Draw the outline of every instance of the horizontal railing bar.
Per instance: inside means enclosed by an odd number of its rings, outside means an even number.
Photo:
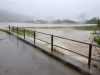
[[[49,44],[52,44],[49,42],[45,41],[38,38],[35,38],[35,39],[45,42]]]
[[[54,44],[53,45],[63,49],[76,54],[82,56],[86,58],[90,58],[89,57],[79,53],[73,51],[62,47]],[[90,45],[90,43],[87,43],[79,41],[66,38],[54,35],[53,34],[54,37],[61,38],[63,39],[72,41],[84,44],[89,45]],[[51,34],[44,33],[42,32],[35,31],[35,32],[47,35],[51,36]],[[49,44],[52,44],[49,42],[45,41],[38,38],[35,39],[45,42]],[[24,29],[26,30],[33,31],[33,30],[23,28],[19,27],[17,28],[25,30]],[[100,60],[99,60],[92,58],[90,59],[96,61],[100,63]],[[100,49],[100,46],[93,44],[91,44],[92,46],[99,47]],[[11,26],[16,28],[18,27],[15,26]],[[27,36],[29,36],[28,34]],[[32,37],[31,35],[30,37]]]
[[[92,58],[91,59],[100,63],[100,60],[99,60]]]
[[[54,35],[52,36],[56,37],[68,40],[80,43],[88,45],[90,45],[90,43],[83,42],[75,40],[62,37]],[[38,33],[45,34],[46,35],[50,35],[51,37],[51,34],[49,34],[41,32],[35,31]],[[100,48],[100,46],[92,44],[92,46],[95,46]],[[26,30],[33,31],[33,30],[26,29]],[[23,28],[19,27],[17,28],[21,28],[21,29]],[[12,26],[15,27],[17,26]]]
[[[89,45],[91,43],[87,43],[79,41],[66,38],[54,35],[52,36],[56,37],[68,40],[80,43]]]
[[[25,30],[23,29],[31,31],[34,31],[26,28],[20,27],[17,28]],[[11,26],[16,28],[18,27],[16,26]]]
[[[38,33],[39,33],[51,36],[51,34],[49,34],[41,32],[35,31]]]
[[[17,28],[17,26],[10,26],[16,28]],[[18,27],[20,29],[26,29],[24,28]]]
[[[28,29],[24,29],[26,30],[34,32],[35,31]]]
[[[79,53],[73,51],[62,47],[54,44],[54,46],[56,46],[63,49],[73,53],[77,54],[86,58],[88,58],[88,56],[83,55]]]
[[[25,36],[32,37],[33,39],[33,36],[25,34]]]
[[[24,28],[21,28],[17,27],[20,29],[24,30]]]
[[[100,46],[93,44],[92,45],[92,46],[99,47],[100,49]]]

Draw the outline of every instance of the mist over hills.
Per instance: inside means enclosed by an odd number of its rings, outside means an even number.
[[[37,20],[32,20],[35,18],[33,17],[27,16],[19,13],[8,10],[0,9],[0,21],[3,22],[21,22],[34,23],[50,23],[50,22],[43,20],[39,20],[41,19]],[[77,22],[66,19],[62,20],[58,19],[59,20],[53,20],[52,23],[57,23],[55,24],[64,23],[75,23]]]
[[[22,21],[28,20],[32,19],[28,16],[15,12],[7,10],[1,9],[0,10],[0,21],[4,21],[2,22],[7,21],[14,21],[21,20]]]
[[[61,19],[49,21],[43,20],[34,20],[33,21],[34,17],[32,17],[22,14],[8,10],[5,10],[0,8],[0,22],[19,22],[32,23],[41,23],[39,24],[43,23],[41,24],[50,23],[58,24],[65,23],[78,23],[91,24],[96,24],[96,17],[91,18],[93,19],[82,21],[84,22],[77,22],[67,19],[59,20]]]
[[[87,20],[86,19],[86,24],[96,24],[97,22],[97,18],[95,17],[91,18],[93,19]]]

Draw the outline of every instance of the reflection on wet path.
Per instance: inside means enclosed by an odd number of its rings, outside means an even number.
[[[33,47],[20,40],[15,37],[11,35],[5,34],[7,33],[0,32],[0,75],[80,75],[80,74],[66,66],[52,58],[45,54]]]

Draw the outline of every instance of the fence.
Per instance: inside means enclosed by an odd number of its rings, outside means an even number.
[[[20,27],[9,26],[9,31],[13,32],[13,33],[17,33],[17,36],[18,34],[23,35],[24,40],[25,39],[25,35],[28,35],[28,36],[30,35],[33,36],[34,39],[34,45],[36,41],[36,39],[51,44],[51,51],[53,51],[53,46],[56,46],[65,50],[69,51],[69,52],[75,53],[75,54],[79,55],[88,59],[88,66],[90,68],[91,65],[91,60],[98,62],[98,63],[100,63],[100,60],[97,60],[97,59],[91,58],[91,55],[92,55],[92,48],[93,46],[100,48],[100,46],[95,45],[90,43],[81,42],[81,41],[73,40],[73,39],[68,39],[68,38],[60,37],[61,36],[51,35],[51,34],[47,34],[48,33],[38,32],[38,31],[32,31],[32,30],[24,29],[24,28],[20,28]],[[56,37],[61,39],[69,40],[69,41],[77,42],[77,43],[85,44],[85,45],[88,45],[90,47],[88,48],[88,56],[86,56],[77,52],[62,47],[54,44],[53,40],[55,40],[53,38]],[[49,42],[40,39],[42,39],[36,38],[36,33],[40,33],[41,34],[47,35],[51,37],[51,42]],[[29,35],[28,34],[29,34]]]

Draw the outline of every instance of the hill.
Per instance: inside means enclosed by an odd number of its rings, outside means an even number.
[[[96,24],[97,22],[97,18],[95,17],[89,20],[86,20],[86,24]]]
[[[0,10],[0,21],[19,21],[17,20],[22,21],[32,19],[30,17],[19,13],[7,10],[1,9]]]

